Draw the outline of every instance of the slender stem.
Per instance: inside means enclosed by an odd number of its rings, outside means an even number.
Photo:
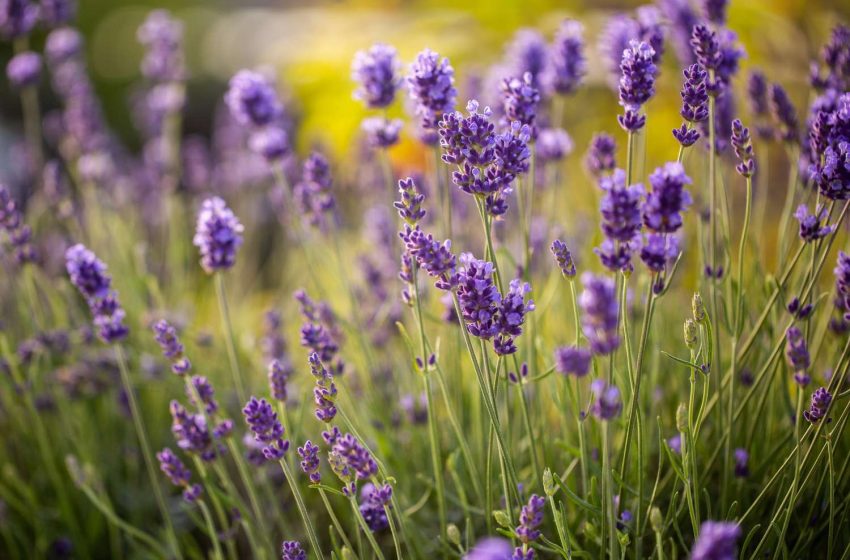
[[[610,458],[610,447],[609,443],[610,435],[610,421],[603,421],[602,431],[603,475],[603,505],[602,510],[606,518],[608,538],[608,558],[619,558],[620,552],[617,539],[616,516],[614,509],[613,493]]]
[[[228,438],[227,443],[230,455],[232,456],[241,480],[245,487],[254,517],[257,522],[262,533],[262,540],[268,543],[269,535],[265,520],[265,512],[261,508],[254,486],[252,479],[249,475],[245,461],[233,438]],[[221,476],[229,481],[229,477],[224,472]]]
[[[354,551],[354,549],[341,525],[341,524],[332,507],[323,488],[318,488],[320,496],[331,519],[332,523],[342,539],[345,546]]]
[[[315,553],[318,558],[325,559],[317,537],[314,530],[310,517],[295,479],[291,470],[284,457],[279,462],[289,485],[308,535],[308,538]]]
[[[213,548],[214,554],[214,558],[221,560],[223,557],[217,533],[208,508],[203,499],[201,499],[197,502],[202,513],[205,523]]]
[[[165,502],[153,462],[151,450],[133,386],[131,382],[125,355],[120,344],[114,344],[114,351],[119,367],[122,384],[127,398],[134,426],[141,448],[144,461],[155,498],[166,526],[166,534],[173,552],[178,558],[182,557],[170,514]]]
[[[392,513],[388,504],[384,504],[384,511],[387,518],[390,529],[391,535],[393,541],[396,554],[397,560],[401,560],[403,557],[401,551],[401,546],[398,537],[395,525],[394,517]]]
[[[355,497],[351,495],[350,501],[354,515],[358,522],[362,530],[379,560],[386,560],[372,533],[371,529],[367,526],[363,517],[359,510]]]
[[[221,319],[225,332],[225,339],[232,377],[240,403],[245,403],[247,400],[247,395],[244,384],[241,370],[239,366],[234,335],[229,310],[224,283],[223,273],[218,271],[215,275],[215,285],[218,301]]]

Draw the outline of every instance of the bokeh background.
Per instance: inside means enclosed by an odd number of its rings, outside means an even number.
[[[131,115],[129,99],[139,83],[138,68],[143,50],[136,40],[136,28],[152,8],[168,8],[185,23],[185,48],[191,73],[186,125],[188,133],[209,133],[214,106],[220,101],[228,78],[241,67],[271,67],[303,117],[298,140],[302,147],[320,143],[343,159],[356,156],[354,140],[365,109],[351,97],[350,62],[354,52],[379,40],[395,45],[406,63],[427,46],[450,58],[457,71],[462,100],[466,84],[503,56],[504,45],[516,29],[526,26],[537,28],[549,37],[564,16],[581,18],[590,47],[588,86],[570,99],[565,113],[573,138],[588,138],[592,131],[616,126],[610,116],[617,110],[615,94],[606,85],[602,64],[594,64],[596,40],[606,18],[618,10],[632,10],[644,1],[450,0],[324,2],[315,0],[297,2],[229,0],[80,0],[78,14],[79,27],[88,39],[87,54],[91,71],[110,123],[129,146],[139,145]],[[808,65],[836,22],[850,20],[850,2],[843,0],[747,0],[730,2],[729,27],[737,31],[748,55],[742,66],[761,66],[771,80],[780,82],[793,94],[804,92]],[[678,124],[678,74],[673,56],[666,56],[658,97],[650,103],[651,125],[670,129]],[[17,121],[18,101],[5,87],[2,96],[3,127]],[[392,151],[395,162],[415,161],[420,152],[411,140]],[[807,99],[794,99],[801,111]]]

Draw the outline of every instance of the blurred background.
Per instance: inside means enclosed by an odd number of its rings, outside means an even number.
[[[136,40],[136,29],[152,8],[168,8],[185,23],[185,48],[191,73],[185,125],[189,133],[209,134],[214,107],[220,100],[229,77],[242,67],[266,67],[278,74],[281,91],[286,92],[302,120],[298,142],[303,147],[319,143],[335,151],[338,158],[354,157],[354,139],[365,110],[351,96],[350,64],[353,54],[379,40],[395,45],[406,64],[425,46],[449,57],[456,69],[462,102],[470,81],[485,74],[488,66],[502,58],[505,44],[519,27],[537,27],[548,39],[563,17],[576,17],[584,23],[590,49],[588,85],[569,100],[566,112],[568,127],[582,152],[584,139],[594,130],[615,128],[616,94],[607,87],[602,64],[595,64],[597,38],[606,18],[616,11],[635,9],[642,1],[450,0],[324,2],[315,0],[297,2],[230,0],[80,0],[77,21],[88,42],[86,46],[92,78],[103,101],[108,122],[130,147],[139,147],[128,101],[140,83],[138,69],[143,50]],[[743,67],[761,66],[770,79],[782,83],[791,93],[801,112],[808,100],[797,96],[804,95],[808,64],[837,22],[850,20],[850,3],[845,0],[732,0],[728,26],[737,32],[748,54]],[[650,104],[651,125],[669,129],[678,125],[678,75],[675,58],[669,54],[664,61],[659,97]],[[2,88],[2,127],[18,121],[19,103],[14,93]],[[397,162],[420,157],[414,141],[410,140],[394,150],[393,159]],[[51,107],[49,85],[42,83],[43,104]],[[9,48],[5,45],[1,57],[8,60]],[[36,34],[35,42],[43,41],[43,34]]]

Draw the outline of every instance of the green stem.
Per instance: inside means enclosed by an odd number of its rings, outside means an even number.
[[[126,395],[137,437],[139,441],[145,465],[156,501],[166,526],[166,534],[173,552],[178,558],[182,557],[170,514],[165,502],[153,462],[151,450],[139,407],[136,398],[134,389],[131,382],[125,355],[121,344],[114,344],[115,357],[119,367],[122,384]]]
[[[370,529],[366,524],[359,510],[355,496],[349,497],[353,513],[356,519],[377,557],[381,560],[386,560]]]
[[[225,332],[225,339],[231,373],[240,403],[244,404],[247,400],[247,395],[244,384],[241,370],[239,366],[234,335],[229,310],[224,283],[223,273],[218,271],[215,275],[215,285],[218,301],[221,319]]]
[[[314,530],[310,517],[295,479],[291,470],[284,457],[279,462],[289,485],[308,535],[309,540],[316,556],[321,559],[325,559],[324,558],[319,542]]]
[[[320,496],[331,519],[332,523],[342,539],[345,546],[353,551],[354,549],[341,525],[341,524],[332,507],[323,488],[318,488]]]
[[[214,552],[214,559],[222,560],[223,556],[216,530],[208,508],[204,501],[202,499],[197,502],[202,513],[209,536],[211,540]]]

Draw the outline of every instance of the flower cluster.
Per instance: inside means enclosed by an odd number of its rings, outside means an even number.
[[[640,114],[640,108],[655,94],[655,81],[657,70],[655,63],[655,51],[648,43],[632,40],[622,54],[622,60],[620,65],[621,75],[619,86],[619,102],[624,108],[624,114],[618,117],[618,122],[623,129],[629,132],[634,132],[641,129],[645,125],[646,117]]]
[[[168,358],[171,363],[172,372],[179,376],[185,375],[191,368],[191,363],[188,358],[184,355],[184,347],[178,337],[177,330],[165,320],[161,320],[154,323],[153,330],[155,339],[162,349],[164,357]]]
[[[337,411],[336,405],[334,403],[337,393],[337,389],[334,382],[333,374],[325,368],[318,354],[313,351],[308,359],[312,374],[315,379],[314,396],[314,400],[316,407],[315,414],[318,419],[326,424],[331,422],[335,418]]]
[[[620,414],[622,406],[619,389],[614,385],[610,385],[601,379],[595,379],[591,385],[591,390],[594,396],[594,401],[591,407],[591,413],[601,420],[612,420]]]
[[[583,334],[588,339],[592,351],[597,354],[608,355],[619,347],[620,341],[618,330],[619,306],[617,300],[616,287],[613,279],[585,272],[581,278],[584,289],[579,298],[579,302],[582,312],[581,321]]]
[[[457,284],[456,269],[456,257],[451,251],[451,241],[447,240],[442,243],[434,239],[433,235],[424,233],[418,226],[412,228],[406,224],[404,228],[399,234],[405,246],[405,255],[414,260],[420,269],[424,270],[428,275],[436,279],[435,286],[442,290],[449,290]],[[411,276],[406,282],[411,285],[415,279]]]
[[[555,367],[558,372],[564,375],[571,375],[577,377],[584,377],[589,371],[593,354],[587,349],[576,346],[570,346],[555,349]]]
[[[37,254],[31,243],[32,232],[29,226],[23,223],[23,217],[15,201],[5,186],[0,183],[0,231],[5,233],[14,252],[15,260],[22,264],[36,261]]]
[[[429,49],[425,49],[417,55],[415,62],[411,65],[409,74],[406,79],[410,97],[415,103],[415,111],[420,120],[421,137],[424,142],[428,144],[436,143],[438,139],[437,130],[439,122],[443,115],[454,110],[457,91],[454,86],[454,71],[447,58],[440,58],[439,54]]]
[[[623,58],[624,51],[628,49],[631,41],[644,42],[654,50],[653,63],[658,64],[663,51],[663,33],[660,14],[659,10],[653,6],[647,5],[637,9],[636,18],[621,13],[615,15],[608,20],[600,36],[599,47],[605,66],[608,71],[609,83],[614,90],[618,87],[621,76],[620,68]]]
[[[738,557],[737,542],[741,535],[741,528],[733,522],[704,521],[700,527],[699,534],[691,552],[691,560],[732,560]]]
[[[398,75],[400,67],[396,49],[388,45],[379,43],[374,45],[367,50],[357,52],[353,60],[351,72],[352,78],[358,85],[353,97],[361,101],[369,108],[383,108],[389,106],[393,101],[400,82]]]
[[[585,165],[592,176],[598,180],[604,175],[613,171],[616,167],[616,143],[613,137],[605,133],[596,133],[592,139],[585,158]]]
[[[379,470],[376,462],[369,451],[351,434],[339,434],[335,427],[337,434],[333,437],[329,457],[329,463],[333,471],[345,484],[343,491],[347,496],[353,496],[356,489],[356,481],[371,479]]]
[[[794,216],[799,223],[799,236],[805,242],[811,242],[825,237],[834,231],[835,226],[831,225],[823,225],[823,222],[827,220],[828,216],[827,208],[823,205],[818,205],[814,214],[810,213],[808,208],[804,203],[795,210]]]
[[[201,255],[201,264],[204,270],[209,274],[229,269],[235,264],[236,254],[243,241],[242,234],[244,227],[222,199],[217,196],[204,200],[198,215],[195,235],[192,242],[198,248]]]
[[[307,552],[303,549],[301,544],[297,541],[284,541],[281,546],[281,560],[308,560]]]
[[[521,78],[515,77],[505,78],[500,86],[506,123],[518,122],[522,125],[527,125],[530,129],[532,138],[536,138],[535,120],[538,106],[540,102],[540,92],[533,84],[531,74],[527,72]]]
[[[316,353],[321,361],[329,367],[333,375],[342,375],[344,368],[344,363],[338,358],[339,346],[342,335],[337,324],[336,316],[328,305],[324,302],[314,302],[304,290],[299,290],[294,293],[294,298],[300,303],[301,313],[305,320],[300,331],[300,343],[312,353]]]
[[[656,169],[648,178],[652,187],[642,207],[642,215],[643,223],[649,231],[640,253],[642,260],[652,272],[662,272],[670,261],[676,258],[678,251],[678,240],[674,235],[683,225],[682,213],[692,204],[692,197],[684,185],[691,184],[691,179],[685,174],[683,166],[677,161]]]
[[[0,6],[0,35],[5,39],[11,40],[27,35],[33,28],[36,24],[39,18],[39,6],[28,0],[5,0]]]
[[[399,181],[398,185],[400,200],[394,202],[393,205],[398,211],[399,216],[410,226],[415,226],[425,215],[425,211],[422,207],[425,197],[421,190],[412,177],[408,177]]]
[[[286,402],[287,398],[287,385],[289,377],[293,374],[293,367],[287,362],[282,362],[274,358],[269,364],[267,377],[272,396],[275,400]]]
[[[178,401],[172,400],[169,408],[172,418],[172,431],[178,446],[185,452],[196,455],[205,461],[211,461],[217,457],[219,450],[209,429],[205,415],[189,413]],[[228,431],[230,424],[220,426],[223,430]]]
[[[387,119],[383,117],[370,117],[362,121],[361,128],[365,136],[367,144],[371,147],[377,149],[388,148],[394,145],[398,142],[403,123],[400,119]]]
[[[464,115],[458,111],[445,114],[439,124],[440,144],[443,150],[442,161],[458,167],[452,174],[453,183],[465,192],[483,198],[487,209],[492,215],[502,215],[507,208],[504,196],[510,191],[513,180],[519,175],[528,171],[531,154],[528,145],[530,138],[530,128],[515,121],[508,131],[502,134],[496,134],[489,107],[478,113],[479,106],[477,101],[473,100],[467,104],[468,115]]]
[[[388,484],[378,487],[371,483],[367,483],[363,487],[360,493],[360,501],[359,510],[371,532],[375,533],[386,529],[389,525],[386,508],[388,508],[392,497],[392,487]]]
[[[289,361],[287,354],[287,344],[285,338],[281,335],[282,320],[281,313],[275,309],[270,309],[264,315],[263,328],[264,326],[263,334],[260,340],[260,344],[264,358],[268,361],[276,360],[287,366]]]
[[[202,487],[198,484],[191,484],[191,472],[170,448],[165,448],[156,454],[161,470],[175,486],[184,488],[183,496],[186,501],[191,503],[196,501],[200,496],[202,492]]]
[[[833,107],[820,118],[823,125],[819,130],[814,130],[809,133],[817,138],[812,141],[812,148],[816,150],[813,161],[808,170],[821,195],[831,200],[845,200],[850,198],[850,93],[845,93],[838,97]]]
[[[317,485],[321,480],[321,473],[319,472],[320,462],[318,455],[320,448],[308,439],[303,446],[297,448],[297,453],[301,459],[300,466],[303,472],[308,475],[311,482]]]
[[[800,329],[795,326],[791,326],[786,332],[786,345],[785,354],[789,364],[795,373],[795,381],[802,386],[808,385],[810,378],[806,373],[810,366],[811,360],[805,337]]]
[[[519,519],[519,524],[515,531],[517,537],[522,543],[526,545],[540,537],[541,533],[539,529],[543,522],[543,511],[545,507],[545,498],[534,493],[529,499],[528,503],[521,508]]]
[[[182,45],[183,37],[183,23],[173,18],[167,10],[153,10],[148,16],[137,32],[137,38],[146,50],[141,66],[142,74],[147,78],[155,82],[171,82],[183,80],[185,76],[185,68]]]
[[[106,265],[101,261],[89,250],[80,243],[68,248],[65,254],[66,268],[72,283],[84,297],[94,317],[94,324],[101,339],[109,344],[121,341],[128,335],[129,329],[124,325],[125,313],[118,299],[118,294],[111,287],[111,278],[107,273]]]
[[[225,100],[231,115],[236,121],[247,128],[250,133],[249,144],[250,148],[270,162],[278,162],[288,154],[290,149],[288,137],[280,122],[283,111],[278,95],[271,81],[261,73],[242,69],[231,78]]]
[[[707,73],[701,64],[697,63],[690,66],[683,72],[685,79],[681,92],[682,104],[681,115],[686,122],[682,124],[680,128],[673,130],[673,135],[683,147],[688,147],[694,144],[700,137],[699,131],[693,125],[705,121],[708,117]]]
[[[600,188],[605,192],[600,203],[600,211],[602,215],[601,227],[606,239],[595,251],[604,265],[612,271],[627,270],[631,267],[631,255],[638,243],[642,221],[641,216],[641,202],[644,192],[643,184],[626,185],[626,176],[624,170],[616,169],[611,176],[605,176],[600,179]]]
[[[550,249],[563,276],[570,278],[574,278],[576,274],[576,266],[570,251],[562,241],[556,239],[552,244]]]
[[[24,51],[13,56],[9,61],[6,68],[6,73],[10,83],[15,89],[20,89],[36,85],[40,79],[41,73],[41,56],[35,52],[29,51]]]
[[[777,139],[789,143],[799,143],[799,128],[796,110],[788,97],[787,92],[778,84],[773,84],[769,87],[768,94],[768,98],[770,111],[776,125]]]
[[[257,399],[252,396],[242,411],[246,422],[254,434],[254,438],[256,442],[263,444],[262,452],[267,460],[281,460],[289,446],[289,441],[284,439],[284,429],[272,407],[265,399]]]
[[[542,162],[558,161],[562,160],[573,151],[573,141],[569,134],[564,130],[560,128],[543,128],[538,134],[536,141],[536,157]]]
[[[736,477],[743,478],[749,476],[749,469],[748,465],[749,459],[749,454],[744,448],[736,448],[734,451],[734,459],[735,463],[734,468]]]
[[[832,401],[832,396],[825,387],[819,387],[812,395],[809,409],[803,412],[803,415],[806,420],[811,423],[816,423],[822,419],[826,414],[830,404]]]
[[[567,95],[576,91],[587,71],[587,63],[584,51],[583,27],[581,23],[575,20],[565,19],[558,28],[549,49],[549,64],[546,78],[547,86],[559,94]]]
[[[752,177],[755,171],[756,163],[754,158],[749,129],[743,125],[739,119],[732,120],[732,131],[731,142],[739,162],[736,166],[736,171],[742,176],[746,178]]]
[[[327,215],[332,212],[336,205],[332,190],[332,180],[330,166],[325,156],[318,152],[313,152],[303,163],[301,180],[294,187],[294,195],[303,219],[313,226],[325,231],[329,225]]]

